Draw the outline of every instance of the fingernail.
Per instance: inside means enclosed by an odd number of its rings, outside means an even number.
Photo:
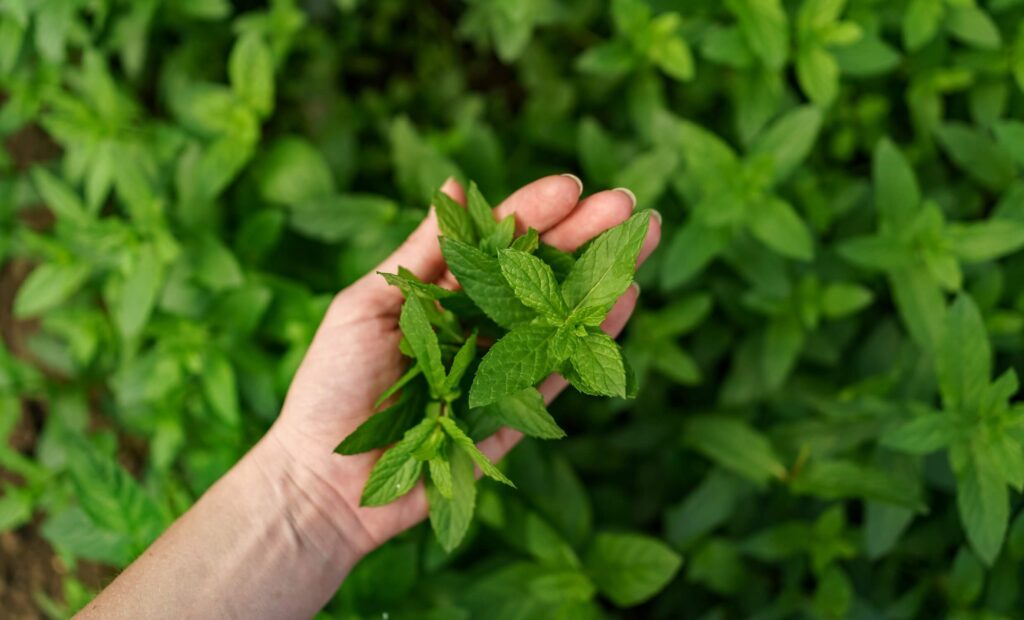
[[[560,176],[568,177],[572,179],[577,185],[579,190],[579,195],[583,195],[582,194],[584,188],[583,183],[581,179],[575,175],[570,173],[565,173]]]
[[[629,199],[631,203],[631,208],[635,208],[637,204],[637,198],[633,191],[627,188],[623,187],[618,187],[613,189],[626,195]]]
[[[638,296],[642,293],[641,286],[635,280],[630,286],[630,288],[634,289],[636,291],[636,295]]]
[[[660,226],[663,222],[663,218],[662,214],[658,211],[656,210],[652,210],[651,213],[651,217],[656,220]]]

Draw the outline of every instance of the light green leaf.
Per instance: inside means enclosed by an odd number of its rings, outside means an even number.
[[[964,294],[957,298],[949,310],[939,350],[936,356],[936,373],[946,410],[956,410],[967,407],[977,407],[991,378],[992,353],[989,344],[987,331],[979,311],[971,298]]]
[[[238,97],[247,104],[261,117],[266,117],[271,114],[274,104],[274,66],[273,55],[260,33],[252,30],[241,35],[232,50],[228,62],[228,74],[232,88]]]
[[[769,69],[782,69],[788,56],[789,38],[786,12],[779,0],[726,0],[726,6],[738,17],[740,29],[753,53]]]
[[[972,5],[950,5],[946,15],[946,28],[954,37],[967,44],[983,49],[998,49],[1001,44],[1001,38],[998,27],[991,17],[980,8]]]
[[[384,447],[397,441],[422,418],[426,401],[427,387],[420,381],[405,388],[398,402],[386,409],[370,416],[337,447],[336,452],[347,455],[357,454]]]
[[[568,309],[560,291],[559,285],[551,268],[540,259],[528,253],[514,250],[502,250],[497,254],[502,273],[520,301],[554,323],[561,323],[568,314]]]
[[[975,223],[956,223],[945,226],[944,233],[952,251],[962,260],[968,262],[983,262],[997,259],[1016,252],[1024,246],[1024,224],[1008,219],[993,219]]]
[[[437,337],[432,328],[423,305],[423,301],[418,298],[408,298],[403,305],[399,320],[399,326],[423,373],[431,389],[432,394],[439,396],[446,392],[446,375],[442,361],[440,348]]]
[[[116,306],[112,309],[118,327],[122,335],[127,338],[135,336],[146,325],[164,281],[163,266],[155,248],[150,244],[144,244],[138,248],[121,289]]]
[[[213,413],[229,426],[237,426],[241,420],[235,371],[228,357],[219,351],[211,350],[206,355],[200,379],[204,395]]]
[[[968,458],[960,471],[956,471],[957,483],[957,505],[961,521],[971,547],[986,564],[991,566],[1000,552],[1006,532],[1009,518],[1009,503],[1008,492],[1002,481],[992,472],[981,470],[972,459]]]
[[[445,416],[438,419],[444,431],[455,443],[458,448],[467,454],[486,476],[503,483],[514,488],[515,486],[479,449],[469,436],[461,430],[452,418]]]
[[[428,460],[429,477],[430,481],[441,496],[447,499],[452,499],[453,491],[452,471],[450,463],[445,456],[439,456]]]
[[[814,255],[813,239],[805,224],[790,204],[776,197],[770,197],[758,204],[751,205],[749,212],[749,226],[753,236],[770,248],[783,256],[803,261],[810,261]]]
[[[953,415],[943,412],[927,412],[886,431],[881,438],[882,445],[897,451],[922,455],[931,453],[947,446],[957,437],[957,429]]]
[[[584,562],[585,568],[602,594],[622,608],[639,604],[652,597],[670,582],[682,565],[682,558],[662,542],[644,535],[620,533],[601,533],[596,536],[587,549]]]
[[[945,2],[941,0],[912,0],[903,17],[902,24],[903,41],[906,48],[911,51],[916,51],[932,40],[938,30],[945,12]]]
[[[446,379],[445,384],[446,392],[450,394],[456,391],[470,365],[476,357],[477,353],[477,335],[475,331],[466,340],[460,348],[453,359],[450,371]]]
[[[63,303],[80,289],[90,274],[89,266],[81,263],[66,264],[60,263],[46,263],[35,268],[21,285],[16,294],[13,305],[14,315],[19,318],[35,316],[52,309]]]
[[[495,417],[503,425],[520,431],[529,436],[545,439],[557,439],[565,436],[565,432],[561,429],[545,407],[543,397],[535,388],[527,388],[484,407],[483,415]]]
[[[535,317],[536,313],[517,299],[514,292],[503,277],[498,260],[468,244],[445,236],[441,241],[442,252],[449,267],[459,283],[474,303],[498,325],[510,329],[527,322]]]
[[[446,552],[451,553],[462,541],[470,526],[475,508],[476,490],[473,462],[466,453],[460,450],[451,450],[449,457],[451,488],[450,498],[445,496],[431,478],[426,485],[429,508],[430,523],[440,545]]]
[[[940,126],[936,131],[939,142],[949,157],[970,176],[982,185],[993,191],[1001,191],[1017,176],[1012,158],[990,138],[978,130],[961,123],[949,122]]]
[[[485,355],[476,373],[470,392],[469,403],[472,408],[481,407],[495,402],[504,397],[535,385],[555,369],[550,367],[547,342],[555,334],[555,328],[546,326],[525,326],[511,331],[499,340]]]
[[[632,282],[637,260],[651,217],[649,211],[641,211],[636,213],[625,222],[607,231],[592,241],[574,265],[562,285],[562,293],[565,300],[574,313],[594,310],[601,316],[596,325]]]
[[[915,174],[903,155],[889,139],[883,138],[875,147],[872,162],[872,178],[874,186],[874,200],[881,222],[895,231],[899,231],[910,224],[919,209],[921,198]]]
[[[473,222],[479,238],[484,239],[494,232],[497,227],[497,223],[491,207],[483,196],[475,182],[471,182],[467,192],[467,210]]]
[[[438,190],[434,195],[432,203],[436,210],[440,230],[445,236],[471,245],[476,245],[478,238],[473,221],[468,211],[448,195]]]
[[[426,417],[417,425],[405,432],[401,440],[385,452],[374,466],[364,487],[360,502],[361,506],[377,506],[386,504],[400,497],[411,490],[420,477],[423,463],[412,455],[433,432],[437,425],[435,420]]]
[[[802,164],[814,146],[822,124],[822,113],[817,107],[806,105],[790,110],[775,121],[757,137],[750,150],[751,154],[762,153],[771,155],[774,166],[774,174],[777,182],[784,180]]]
[[[825,107],[830,106],[838,95],[840,85],[838,64],[833,56],[824,48],[817,46],[809,46],[799,50],[796,58],[797,78],[802,89],[809,99],[816,104]]]
[[[873,299],[873,294],[870,289],[853,283],[831,283],[825,287],[822,293],[821,304],[821,310],[827,317],[838,318],[855,313],[870,304]]]
[[[613,339],[603,332],[591,332],[579,339],[569,360],[573,371],[565,376],[575,388],[587,394],[598,396],[626,397],[626,372],[621,351]]]

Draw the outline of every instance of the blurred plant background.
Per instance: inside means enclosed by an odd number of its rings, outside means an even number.
[[[421,526],[363,561],[321,618],[812,618],[1021,618],[1024,546],[1024,417],[1013,367],[1024,361],[1024,124],[1024,6],[1022,0],[271,0],[0,0],[0,439],[0,607],[9,618],[67,617],[87,601],[245,452],[275,418],[288,384],[333,293],[368,270],[411,231],[444,178],[475,179],[492,202],[539,175],[576,171],[590,191],[625,185],[666,218],[663,246],[641,272],[642,306],[623,340],[643,386],[638,401],[609,403],[567,394],[552,409],[571,437],[561,442],[526,442],[505,461],[518,492],[486,486],[468,543],[448,557]]]

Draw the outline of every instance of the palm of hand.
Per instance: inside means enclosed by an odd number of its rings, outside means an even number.
[[[348,456],[333,453],[338,444],[374,412],[374,402],[404,371],[406,362],[397,349],[401,335],[397,324],[403,298],[398,290],[388,286],[380,276],[373,272],[338,294],[328,311],[294,379],[283,410],[273,432],[293,458],[333,490],[348,514],[336,515],[340,528],[356,549],[364,553],[426,517],[427,503],[422,485],[399,500],[385,506],[369,508],[359,506],[362,489],[381,451]],[[571,177],[554,176],[541,179],[518,190],[495,210],[499,218],[514,212],[519,228],[536,227],[546,242],[568,251],[628,218],[634,206],[631,195],[617,190],[601,192],[579,201],[580,188]],[[451,287],[455,284],[444,263],[437,240],[439,230],[432,212],[409,238],[378,270],[395,273],[399,265],[409,269],[422,279]],[[630,289],[611,312],[603,328],[614,336],[623,328],[636,302],[638,289]],[[504,429],[481,444],[481,449],[493,459],[501,458],[521,437],[515,430]],[[660,239],[660,221],[653,220],[639,260],[643,261],[653,250]],[[540,387],[549,402],[566,386],[562,378],[552,377]],[[463,190],[451,180],[442,190],[459,202],[464,202]]]

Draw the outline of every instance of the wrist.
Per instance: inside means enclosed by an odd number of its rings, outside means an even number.
[[[275,425],[254,447],[247,458],[251,457],[262,484],[273,495],[273,516],[287,524],[292,531],[290,535],[304,548],[318,550],[333,557],[343,564],[345,573],[376,546],[357,517],[354,509],[333,483],[332,473],[336,466],[332,453],[322,454],[298,437],[291,435],[287,427]]]

